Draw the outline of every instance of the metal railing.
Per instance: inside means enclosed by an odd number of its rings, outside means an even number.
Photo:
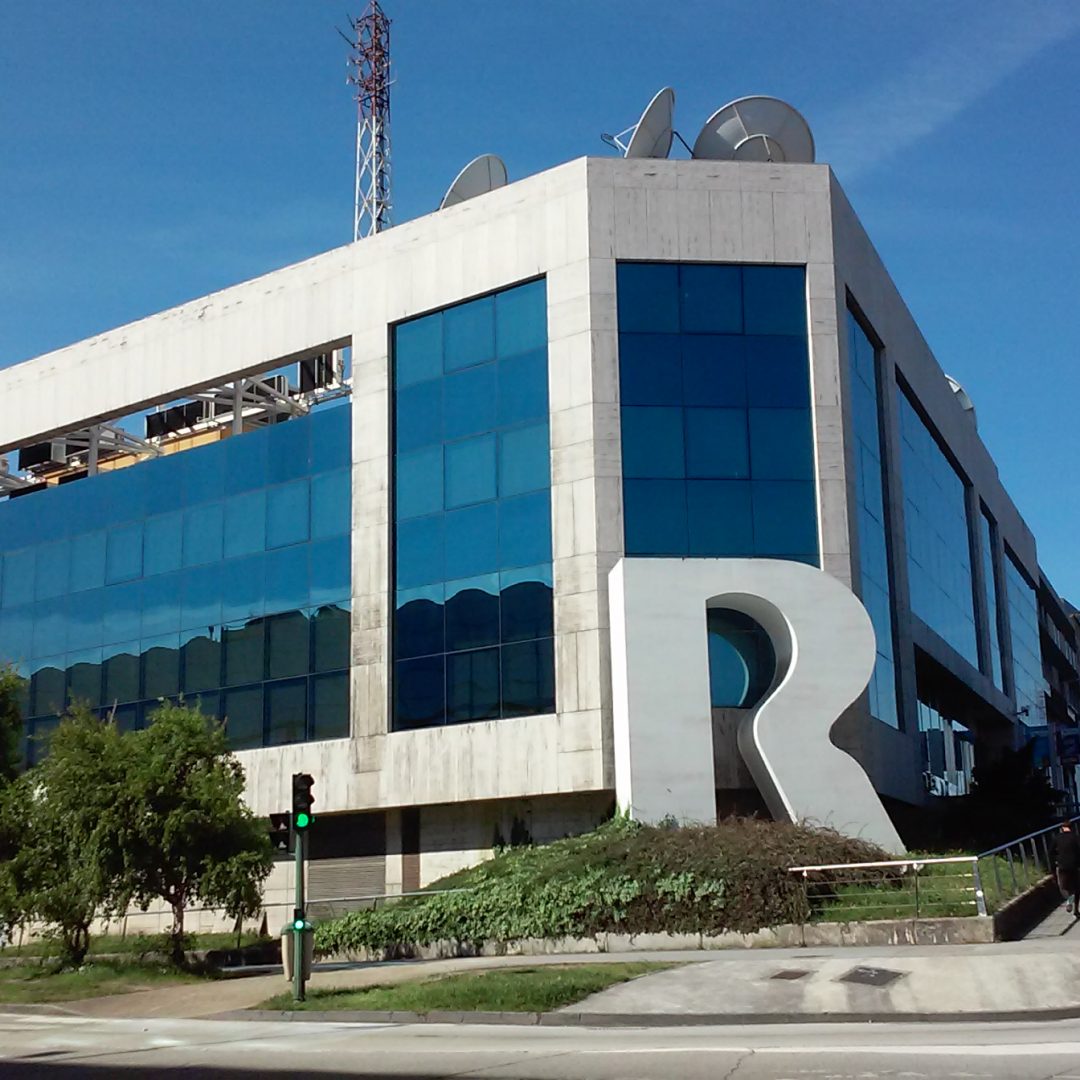
[[[1052,871],[1050,836],[1060,828],[1060,822],[978,854],[947,857],[921,857],[875,862],[826,864],[789,868],[789,873],[801,876],[806,921],[853,921],[871,919],[936,918],[950,916],[988,916],[1038,884]],[[1079,816],[1066,819],[1080,823]]]
[[[986,897],[983,890],[978,856],[935,857],[858,863],[826,864],[788,868],[790,874],[801,874],[806,921],[857,921],[879,919],[931,918],[961,915],[987,915]]]
[[[980,854],[978,860],[989,863],[990,873],[986,875],[994,884],[996,907],[1000,907],[1012,899],[1038,884],[1051,872],[1052,862],[1049,837],[1060,829],[1061,822],[1016,839]],[[1075,825],[1080,821],[1080,814],[1064,819]]]

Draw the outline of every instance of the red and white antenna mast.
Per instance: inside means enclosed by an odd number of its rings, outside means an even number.
[[[390,227],[391,193],[390,142],[390,23],[377,0],[371,0],[365,14],[350,22],[352,30],[349,83],[355,87],[358,108],[354,216],[354,241]]]

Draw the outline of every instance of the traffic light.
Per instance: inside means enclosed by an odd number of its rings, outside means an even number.
[[[310,826],[313,818],[311,810],[314,799],[311,791],[314,781],[311,775],[304,773],[293,774],[292,783],[292,823],[294,830],[298,833],[305,832]]]
[[[288,852],[292,849],[291,836],[291,815],[287,813],[269,814],[269,834],[272,846],[275,852]]]

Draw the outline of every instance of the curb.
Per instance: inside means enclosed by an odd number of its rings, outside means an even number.
[[[999,1011],[934,1013],[899,1012],[893,1013],[746,1013],[689,1014],[685,1013],[618,1014],[558,1012],[550,1013],[432,1011],[425,1014],[397,1011],[362,1011],[358,1010],[308,1011],[237,1010],[205,1017],[209,1021],[227,1020],[399,1025],[426,1024],[455,1024],[601,1028],[656,1028],[779,1024],[968,1023],[1045,1022],[1080,1019],[1080,1006],[1059,1008]]]

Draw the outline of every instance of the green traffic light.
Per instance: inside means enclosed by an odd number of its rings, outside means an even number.
[[[295,919],[293,925],[294,930],[301,931],[305,929],[305,919]]]
[[[306,829],[310,824],[311,820],[310,815],[304,812],[297,812],[295,819],[295,827],[298,829]]]

